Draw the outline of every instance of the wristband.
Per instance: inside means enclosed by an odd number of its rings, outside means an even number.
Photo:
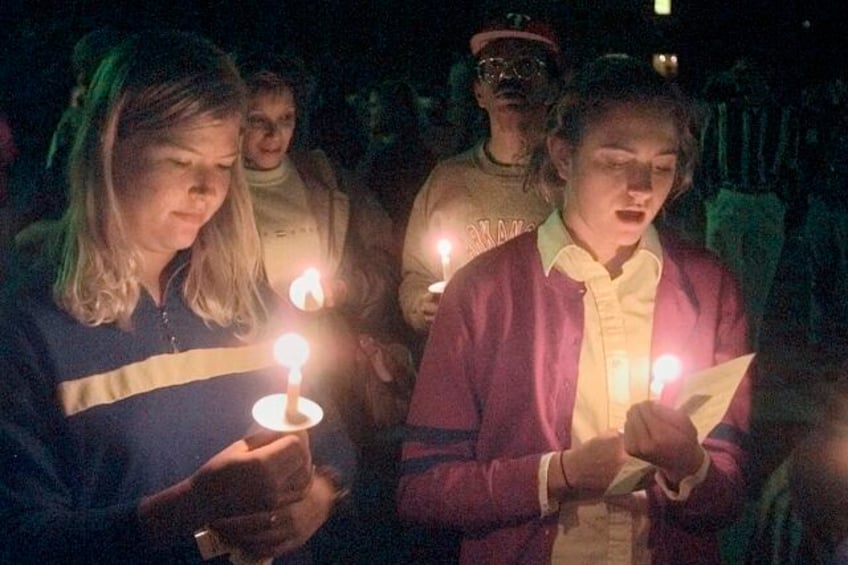
[[[564,455],[565,451],[564,450],[560,452],[559,461],[562,474],[566,487],[569,491],[574,489],[573,485],[569,481],[565,470],[564,463]]]

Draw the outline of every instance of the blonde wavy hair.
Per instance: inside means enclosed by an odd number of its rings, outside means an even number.
[[[555,205],[562,205],[566,187],[550,157],[545,141],[547,137],[556,136],[565,141],[575,150],[580,145],[587,130],[613,107],[629,105],[654,111],[672,118],[678,132],[679,144],[676,172],[670,198],[676,197],[688,190],[692,183],[693,175],[698,158],[698,142],[694,132],[697,125],[695,107],[678,87],[660,75],[647,63],[622,55],[607,55],[599,58],[582,68],[566,85],[558,101],[548,113],[546,135],[532,152],[524,187],[540,191],[547,201]]]
[[[203,121],[245,116],[246,89],[230,57],[206,40],[188,33],[155,31],[133,35],[109,53],[94,76],[69,163],[70,204],[64,220],[64,231],[58,275],[53,290],[58,304],[87,326],[115,322],[127,330],[141,293],[139,252],[128,238],[123,220],[120,187],[115,185],[113,168],[116,144],[136,134],[164,134],[176,127],[189,127]],[[256,334],[266,313],[261,296],[263,277],[260,247],[249,192],[241,167],[234,167],[229,190],[221,208],[201,230],[192,246],[182,291],[189,308],[209,324],[237,327],[239,335],[246,337]]]

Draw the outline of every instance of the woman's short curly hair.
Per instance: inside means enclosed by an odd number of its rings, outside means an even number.
[[[695,111],[693,105],[677,86],[660,75],[649,64],[625,55],[609,55],[597,59],[576,73],[566,85],[557,103],[553,105],[548,115],[545,140],[551,136],[559,137],[575,148],[580,145],[588,128],[604,116],[610,109],[623,105],[631,105],[654,110],[672,118],[678,130],[680,142],[676,175],[671,195],[678,195],[690,188],[698,153],[698,143],[695,134]],[[564,183],[555,169],[547,150],[547,145],[543,141],[533,150],[528,168],[527,185],[538,188],[551,203],[562,202]]]

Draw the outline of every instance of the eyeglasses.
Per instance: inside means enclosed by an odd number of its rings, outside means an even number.
[[[520,80],[527,80],[536,76],[546,69],[546,63],[537,57],[524,57],[516,59],[506,59],[498,57],[482,58],[477,64],[477,75],[480,80],[490,84],[494,84],[500,80],[502,76],[509,75]]]

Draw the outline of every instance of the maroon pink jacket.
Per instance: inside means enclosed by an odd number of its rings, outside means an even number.
[[[541,519],[537,486],[538,461],[544,453],[569,447],[583,324],[583,286],[555,269],[546,278],[536,246],[536,231],[519,237],[479,257],[456,274],[444,295],[425,352],[410,411],[397,499],[403,519],[462,530],[462,563],[547,563],[557,529],[556,515]],[[672,352],[680,356],[688,373],[703,369],[748,352],[746,322],[738,286],[732,275],[710,254],[663,237],[663,270],[657,293],[652,350],[654,355]],[[750,411],[750,378],[745,378],[725,418],[704,443],[712,462],[706,479],[685,502],[669,501],[656,484],[648,490],[652,523],[650,543],[656,563],[720,563],[715,532],[733,521],[744,503],[746,450]]]

